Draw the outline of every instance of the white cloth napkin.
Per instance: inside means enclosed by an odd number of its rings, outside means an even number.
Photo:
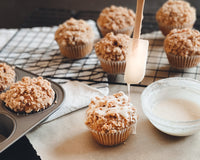
[[[13,38],[12,37],[17,31],[17,29],[0,29],[0,49],[2,49],[6,43],[11,39],[9,38]]]
[[[91,98],[92,98],[96,96],[101,96],[108,95],[109,91],[108,87],[106,87],[98,89],[83,83],[84,82],[72,81],[68,81],[68,82],[61,85],[63,87],[65,94],[65,96],[62,104],[59,109],[47,118],[44,122],[44,123],[55,119],[66,114],[74,111],[87,106],[90,102]]]

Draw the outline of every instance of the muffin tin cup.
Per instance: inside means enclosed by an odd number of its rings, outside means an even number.
[[[171,53],[167,53],[167,57],[169,62],[171,66],[178,69],[182,69],[191,68],[197,66],[200,62],[200,55],[187,56],[183,56],[175,55]]]
[[[131,36],[133,32],[134,27],[132,26],[127,27],[122,29],[115,30],[109,29],[104,28],[99,25],[97,21],[97,25],[101,33],[102,37],[106,36],[107,33],[113,32],[115,35],[121,33],[121,34],[125,34],[129,36]]]
[[[102,69],[106,72],[110,74],[115,74],[113,75],[118,74],[123,74],[125,71],[126,63],[125,59],[124,61],[109,61],[105,60],[100,57],[97,58],[100,60],[100,61]]]
[[[98,132],[94,130],[90,129],[90,131],[93,137],[97,142],[98,143],[102,145],[108,146],[112,146],[117,145],[121,143],[122,143],[128,139],[129,135],[133,132],[134,128],[133,124],[132,126],[129,127],[118,131],[115,133],[104,133]]]
[[[176,29],[189,28],[193,28],[194,23],[189,23],[184,25],[174,26],[164,25],[160,23],[158,23],[159,28],[164,36],[165,36],[170,33],[170,31],[176,28]]]
[[[69,46],[65,46],[58,44],[60,49],[61,54],[66,57],[70,59],[79,59],[84,57],[90,53],[91,53],[91,52],[93,48],[93,41],[90,42],[86,44],[80,45]]]
[[[61,86],[56,83],[49,80],[48,81],[50,82],[53,89],[55,93],[55,98],[53,104],[47,108],[41,111],[35,113],[25,114],[17,113],[13,111],[12,111],[6,107],[3,101],[0,101],[0,152],[4,151],[5,149],[11,145],[25,134],[43,121],[50,115],[58,109],[59,107],[63,102],[64,96],[64,92]],[[16,81],[18,81],[22,79],[22,77],[26,76],[33,77],[39,77],[36,75],[21,69],[17,67],[15,67],[16,77]]]

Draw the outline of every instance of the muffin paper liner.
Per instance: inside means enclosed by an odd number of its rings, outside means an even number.
[[[90,130],[91,133],[93,137],[97,142],[98,143],[102,145],[108,146],[112,146],[122,143],[128,139],[129,135],[133,132],[134,126],[134,125],[129,126],[131,127],[126,128],[116,132],[117,133],[103,133],[95,131],[91,129]]]
[[[112,74],[120,74],[124,73],[126,65],[126,61],[125,60],[121,61],[109,61],[105,60],[100,57],[97,58],[100,60],[100,61],[102,69],[106,72]]]
[[[160,23],[158,23],[159,29],[161,30],[162,34],[166,36],[166,35],[170,33],[171,30],[177,28],[177,29],[188,28],[193,28],[194,23],[184,24],[186,25],[173,26],[163,25]]]
[[[197,66],[200,62],[200,55],[187,56],[183,56],[175,55],[171,53],[167,53],[167,57],[169,62],[171,66],[178,69],[191,68]]]
[[[129,35],[127,36],[131,36],[133,32],[133,28],[135,27],[131,26],[121,29],[115,30],[110,29],[106,29],[102,27],[98,24],[98,23],[97,21],[97,25],[103,37],[108,33],[113,32],[115,35],[119,33]]]
[[[58,44],[60,49],[61,54],[66,57],[72,59],[79,59],[84,57],[90,53],[91,53],[91,52],[93,48],[93,42],[89,42],[89,43],[81,45],[69,46],[65,46]]]

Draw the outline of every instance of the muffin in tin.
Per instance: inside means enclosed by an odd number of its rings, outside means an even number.
[[[32,113],[40,111],[45,109],[49,107],[53,103],[55,95],[55,93],[51,86],[51,83],[41,77],[33,78],[27,77],[23,77],[22,80],[12,84],[10,87],[10,89],[5,92],[0,94],[0,99],[4,101],[6,106],[7,107],[13,111],[19,113]]]
[[[183,29],[174,29],[167,35],[165,40],[164,43],[164,49],[167,55],[168,60],[172,67],[180,69],[182,69],[194,67],[198,65],[200,61],[200,33],[199,31],[194,29],[185,28]]]
[[[156,19],[159,27],[163,34],[166,35],[173,29],[178,28],[176,29],[189,28],[193,28],[193,26],[196,20],[196,9],[189,4],[188,2],[180,0],[169,0],[163,4],[161,8],[157,11],[156,15]]]
[[[100,97],[96,97],[92,99],[86,112],[86,118],[85,123],[90,131],[94,139],[100,144],[108,146],[111,146],[119,144],[127,140],[127,139],[131,133],[136,133],[136,129],[137,121],[138,117],[136,108],[133,105],[129,100],[127,96],[122,92],[121,91],[119,92],[109,96]]]
[[[73,19],[75,18],[70,18],[70,19],[64,22],[63,24],[59,25],[59,26],[55,33],[55,39],[57,43],[59,46],[60,51],[62,55],[71,59],[79,59],[84,57],[87,55],[92,52],[94,41],[94,34],[93,30],[89,24],[85,21],[80,19],[81,20]]]
[[[109,33],[103,38],[98,42],[95,45],[95,51],[97,56],[100,61],[102,68],[104,71],[110,74],[120,74],[124,73],[126,64],[126,57],[129,51],[130,51],[131,43],[131,39],[128,35],[124,34],[120,34],[114,35],[112,31],[111,33]]]
[[[5,90],[11,86],[11,83],[12,85],[15,81],[15,76],[16,76],[15,72],[14,67],[12,67],[8,65],[5,63],[0,63],[0,92]]]
[[[115,34],[122,33],[131,36],[132,33],[134,28],[135,22],[135,14],[133,10],[121,6],[117,6],[113,5],[111,6],[106,8],[102,10],[97,20],[97,24],[102,36],[105,36],[107,33],[112,32]]]

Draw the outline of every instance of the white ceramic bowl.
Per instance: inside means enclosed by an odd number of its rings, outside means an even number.
[[[170,135],[177,136],[186,136],[191,135],[195,133],[200,130],[200,119],[188,121],[174,121],[163,119],[159,116],[156,116],[156,115],[152,113],[152,109],[155,105],[158,102],[167,98],[183,98],[187,100],[189,100],[200,105],[200,81],[195,80],[190,78],[183,78],[176,77],[172,78],[168,78],[160,80],[157,81],[148,86],[143,92],[141,97],[143,112],[154,126],[161,131]]]

